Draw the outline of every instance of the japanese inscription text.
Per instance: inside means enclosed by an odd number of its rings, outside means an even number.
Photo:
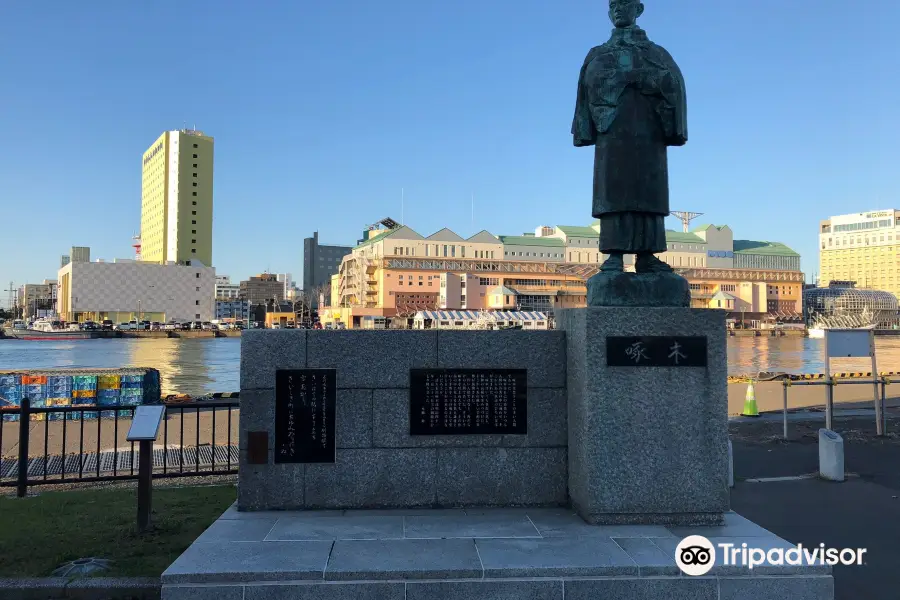
[[[275,401],[275,428],[274,463],[335,463],[335,425],[336,381],[334,369],[276,370]]]
[[[622,367],[707,367],[707,338],[703,336],[643,336],[641,337],[606,337],[607,366]]]
[[[410,369],[410,435],[516,434],[527,434],[527,414],[526,369]]]

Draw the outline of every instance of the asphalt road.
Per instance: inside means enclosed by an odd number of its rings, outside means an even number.
[[[822,425],[817,422],[796,426],[794,441],[785,443],[768,434],[780,431],[780,422],[732,425],[736,485],[732,492],[732,509],[793,543],[816,546],[864,548],[868,550],[864,566],[834,566],[835,590],[837,600],[895,600],[900,597],[900,576],[896,573],[900,560],[900,434],[900,420],[888,421],[889,438],[879,439],[872,437],[874,423],[872,418],[852,419],[836,418],[834,428],[843,434],[845,441],[845,470],[859,476],[849,478],[842,484],[815,479],[754,483],[742,481],[751,478],[785,477],[815,473],[818,468],[818,449],[815,432]]]

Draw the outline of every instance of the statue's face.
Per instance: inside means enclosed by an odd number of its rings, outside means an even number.
[[[638,17],[643,13],[644,5],[638,0],[609,0],[609,17],[613,24],[618,28],[629,27],[634,25]]]

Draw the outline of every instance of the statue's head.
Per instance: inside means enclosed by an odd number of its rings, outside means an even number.
[[[637,18],[641,16],[644,10],[644,5],[638,0],[609,0],[609,17],[613,24],[618,28],[629,27],[635,25]]]

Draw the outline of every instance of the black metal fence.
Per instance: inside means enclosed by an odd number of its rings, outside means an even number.
[[[16,487],[19,497],[26,496],[28,486],[137,479],[139,450],[136,443],[124,441],[137,407],[80,406],[31,407],[28,400],[23,400],[21,406],[0,408],[0,487]],[[182,403],[167,405],[162,427],[153,450],[153,478],[159,478],[237,474],[239,399]]]

